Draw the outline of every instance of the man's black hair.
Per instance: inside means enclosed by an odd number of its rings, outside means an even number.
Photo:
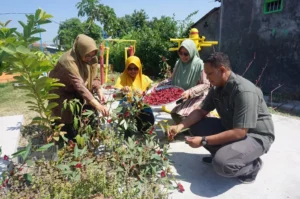
[[[204,63],[210,63],[212,67],[217,68],[222,66],[222,65],[228,69],[231,70],[231,66],[230,61],[228,55],[224,54],[226,53],[220,52],[215,52],[211,54],[208,58],[204,60]]]

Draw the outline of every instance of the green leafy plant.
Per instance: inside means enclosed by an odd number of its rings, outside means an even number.
[[[55,94],[51,94],[50,91],[64,85],[58,82],[58,80],[44,76],[46,74],[52,69],[56,61],[45,55],[42,58],[41,53],[34,53],[27,47],[34,42],[40,40],[40,38],[34,36],[35,34],[46,31],[43,29],[39,28],[40,25],[50,23],[50,18],[53,17],[40,9],[38,9],[34,15],[26,15],[27,19],[27,25],[23,22],[19,21],[23,28],[23,34],[13,30],[15,37],[11,38],[5,38],[1,40],[0,53],[1,60],[6,67],[4,72],[15,74],[16,83],[19,84],[19,89],[24,89],[30,92],[26,95],[33,99],[27,102],[29,109],[37,112],[39,116],[33,119],[32,123],[38,124],[41,128],[43,134],[48,135],[52,133],[52,122],[58,118],[51,116],[51,109],[59,104],[53,103],[48,103],[49,98],[50,99],[58,98],[59,96]]]

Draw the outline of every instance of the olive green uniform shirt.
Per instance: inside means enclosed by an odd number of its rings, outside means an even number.
[[[263,97],[261,90],[248,80],[232,72],[225,86],[221,88],[216,87],[212,87],[209,92],[202,104],[200,105],[201,109],[209,112],[216,109],[221,119],[223,126],[228,130],[236,128],[248,128],[248,136],[255,138],[258,142],[262,144],[266,152],[268,151],[271,145],[275,138],[274,133],[274,128],[271,114],[269,112],[266,104]]]

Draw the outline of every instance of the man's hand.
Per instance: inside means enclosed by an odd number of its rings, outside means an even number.
[[[194,137],[187,137],[186,139],[186,143],[189,144],[190,147],[195,148],[201,147],[202,145],[201,146],[202,137],[198,136]]]
[[[180,132],[182,129],[178,126],[180,125],[172,125],[167,128],[167,133],[169,140],[173,140],[174,136]]]
[[[190,96],[189,91],[184,91],[186,92],[183,92],[181,96],[182,98],[182,99],[186,100],[190,98]]]

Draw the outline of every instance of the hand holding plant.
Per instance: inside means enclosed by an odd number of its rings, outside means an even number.
[[[168,137],[168,140],[171,141],[172,141],[177,134],[181,131],[181,128],[177,125],[173,125],[171,126],[170,126],[166,129]]]

